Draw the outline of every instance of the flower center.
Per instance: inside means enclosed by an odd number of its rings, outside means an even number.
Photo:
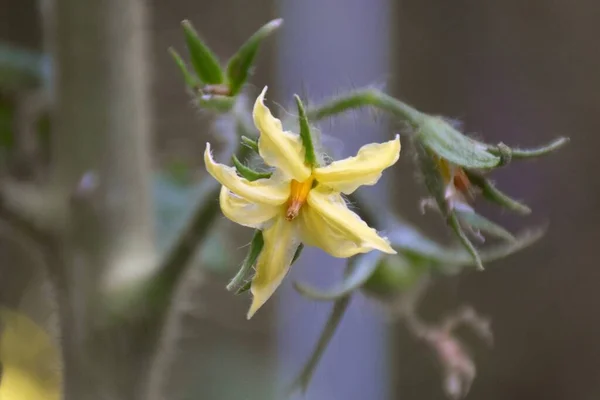
[[[291,221],[295,219],[298,215],[302,206],[306,201],[308,195],[313,185],[314,179],[312,176],[303,182],[299,182],[295,180],[291,180],[291,189],[290,196],[287,203],[286,220]]]

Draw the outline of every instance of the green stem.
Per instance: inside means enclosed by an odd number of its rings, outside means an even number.
[[[345,296],[345,297],[338,299],[335,303],[326,324],[323,329],[316,345],[309,359],[298,376],[294,381],[289,389],[290,394],[299,389],[304,393],[308,387],[318,364],[335,332],[350,302],[351,296]]]
[[[409,123],[415,128],[420,125],[426,116],[414,108],[376,89],[362,89],[334,98],[330,99],[320,106],[309,110],[307,114],[309,119],[316,121],[324,119],[349,110],[371,106],[390,113],[394,116]]]

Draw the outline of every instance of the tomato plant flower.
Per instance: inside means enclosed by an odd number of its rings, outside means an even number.
[[[260,133],[258,144],[259,154],[265,164],[275,169],[271,177],[250,181],[238,175],[235,168],[215,162],[208,142],[204,156],[205,164],[209,173],[223,185],[220,194],[220,206],[223,213],[230,220],[241,225],[262,230],[264,238],[264,246],[256,262],[256,272],[251,285],[253,300],[247,316],[251,318],[254,314],[271,296],[280,284],[287,273],[297,248],[302,243],[320,248],[334,257],[345,258],[375,250],[391,254],[395,253],[386,237],[381,236],[348,207],[341,194],[350,194],[363,185],[374,185],[380,178],[383,170],[395,164],[399,157],[401,147],[398,135],[391,141],[366,145],[360,148],[356,156],[333,162],[325,166],[311,165],[305,161],[306,149],[299,135],[283,130],[280,120],[274,117],[264,103],[266,86],[255,102],[253,110],[253,121]]]

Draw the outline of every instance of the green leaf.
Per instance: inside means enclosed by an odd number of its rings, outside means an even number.
[[[317,301],[330,301],[342,298],[361,288],[370,278],[383,258],[383,254],[377,251],[373,251],[369,253],[358,255],[349,261],[348,273],[344,280],[339,284],[330,289],[322,291],[298,282],[294,282],[295,289],[304,296]]]
[[[438,156],[447,160],[452,163],[465,168],[478,169],[486,169],[498,166],[501,158],[486,151],[489,146],[469,138],[455,129],[448,123],[441,118],[433,117],[429,117],[424,119],[416,135],[417,138],[429,149]]]
[[[262,231],[257,229],[255,232],[251,242],[249,252],[244,260],[240,269],[238,272],[226,287],[228,291],[230,291],[237,287],[244,281],[254,265],[264,246],[264,241]],[[243,284],[242,288],[246,286]],[[235,293],[238,294],[239,290]]]
[[[305,151],[305,161],[307,165],[316,167],[318,164],[316,158],[313,141],[308,121],[303,104],[299,96],[295,95],[294,97],[297,105],[300,130],[300,135]]]
[[[325,325],[314,349],[301,371],[288,389],[288,394],[292,394],[294,391],[299,390],[304,393],[308,387],[318,364],[324,353],[347,309],[352,296],[346,296],[335,301],[333,308]]]
[[[229,60],[226,72],[230,90],[230,95],[235,96],[241,89],[247,80],[255,57],[262,42],[268,36],[275,30],[280,27],[283,21],[282,19],[275,19],[263,26],[256,32],[243,44],[235,55]]]
[[[455,209],[454,211],[461,223],[465,224],[475,229],[508,241],[514,241],[515,239],[513,235],[509,231],[486,218],[478,214],[472,210],[463,210]]]
[[[200,38],[193,26],[188,20],[184,20],[181,24],[183,29],[192,64],[199,79],[205,84],[220,84],[224,82],[224,76],[219,61],[212,51],[208,48]]]
[[[187,86],[191,89],[195,89],[201,84],[197,77],[192,74],[188,69],[187,65],[174,48],[169,48],[169,52],[178,66],[183,76],[185,82]]]
[[[241,163],[239,159],[233,154],[232,160],[236,169],[241,176],[249,181],[255,181],[259,179],[266,179],[272,176],[272,172],[259,172]]]
[[[518,213],[526,215],[531,213],[531,209],[526,205],[510,197],[495,187],[496,186],[483,176],[471,171],[465,170],[466,175],[473,184],[481,189],[483,197],[489,201],[497,204],[505,208]]]

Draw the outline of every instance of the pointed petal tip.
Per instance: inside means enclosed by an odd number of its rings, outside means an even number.
[[[393,249],[387,240],[385,240],[385,245],[383,245],[383,243],[378,245],[376,248],[378,250],[384,253],[389,254],[397,254],[397,251]]]
[[[267,107],[264,105],[264,101],[268,86],[265,86],[257,98],[254,104],[253,111],[254,112],[252,112],[255,125],[258,126],[257,120],[259,117],[259,115],[257,115]]]
[[[268,86],[265,86],[262,90],[259,96],[258,95],[258,99],[260,99],[261,103],[264,101],[265,96],[268,89]]]
[[[265,303],[268,298],[269,297],[265,298],[264,297],[259,295],[253,294],[253,298],[252,303],[246,316],[247,320],[250,320],[255,314]]]

